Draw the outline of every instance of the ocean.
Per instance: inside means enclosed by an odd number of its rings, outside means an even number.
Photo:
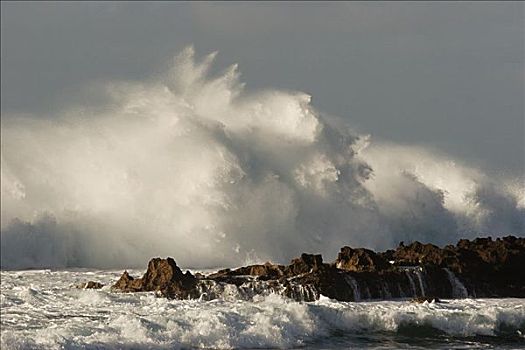
[[[214,301],[194,300],[170,300],[158,297],[153,293],[124,294],[111,292],[110,287],[119,277],[123,270],[74,269],[62,270],[1,271],[1,346],[3,350],[24,349],[300,349],[525,349],[525,300],[512,298],[500,299],[461,299],[419,304],[404,300],[341,302],[322,297],[316,302],[297,302],[275,295],[257,297],[252,301],[241,300],[233,291],[225,291],[223,297]],[[100,290],[75,289],[75,285],[89,280],[98,281],[107,285]],[[143,270],[130,270],[131,275],[141,275]]]

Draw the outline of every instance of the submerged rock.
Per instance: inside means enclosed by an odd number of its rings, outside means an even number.
[[[75,286],[75,288],[80,289],[101,289],[105,285],[99,282],[91,281],[87,281],[89,282],[84,282],[79,284]]]
[[[410,300],[413,303],[422,303],[426,302],[430,303],[434,302],[435,303],[441,303],[441,301],[439,298],[433,297],[429,297],[424,296],[420,297],[417,297]]]
[[[112,290],[123,292],[138,292],[155,291],[166,297],[179,299],[200,298],[207,300],[218,298],[233,298],[250,299],[257,295],[279,294],[300,301],[311,301],[319,299],[320,295],[342,301],[354,301],[376,299],[409,298],[416,302],[435,300],[443,298],[488,297],[525,297],[525,280],[522,269],[525,264],[525,239],[509,236],[493,241],[490,237],[471,241],[462,239],[456,247],[451,245],[441,248],[434,245],[416,242],[406,245],[402,244],[395,250],[379,253],[363,248],[343,247],[334,263],[324,263],[321,255],[304,253],[291,261],[289,265],[280,265],[270,263],[251,265],[235,269],[223,269],[207,276],[200,274],[196,277],[189,272],[183,273],[172,258],[155,258],[150,261],[146,272],[142,278],[134,278],[125,271],[117,282],[112,286]]]

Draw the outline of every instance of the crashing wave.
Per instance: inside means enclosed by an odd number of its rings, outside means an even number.
[[[525,208],[523,204],[523,185],[508,186],[505,179],[491,180],[481,173],[447,157],[417,148],[373,142],[366,136],[356,134],[345,124],[326,117],[313,108],[308,95],[300,92],[269,90],[250,93],[243,90],[236,64],[215,77],[208,74],[216,54],[211,54],[198,63],[191,47],[176,57],[171,67],[163,77],[140,82],[109,82],[100,87],[111,101],[104,105],[78,107],[54,116],[2,116],[1,140],[1,268],[80,266],[117,267],[141,266],[152,256],[167,256],[176,251],[178,260],[185,265],[199,267],[238,265],[255,260],[287,261],[293,251],[318,251],[329,257],[344,244],[382,249],[392,247],[400,241],[418,240],[442,244],[480,232],[525,234]]]
[[[406,348],[407,344],[417,346],[421,340],[451,347],[455,345],[493,348],[503,344],[520,348],[525,332],[525,307],[522,299],[468,299],[446,300],[442,303],[413,304],[405,301],[339,302],[325,297],[315,302],[296,302],[273,294],[261,296],[250,302],[237,299],[197,300],[170,300],[155,297],[154,293],[138,293],[134,294],[112,293],[106,288],[99,290],[69,289],[70,281],[78,281],[86,276],[86,271],[33,271],[13,272],[2,271],[1,307],[2,311],[1,348],[7,350],[25,348],[107,348],[111,349],[204,348],[210,349],[283,348],[311,347],[316,348],[339,348],[377,345],[377,336],[395,348]],[[94,271],[90,275],[108,284],[118,276],[118,272]]]

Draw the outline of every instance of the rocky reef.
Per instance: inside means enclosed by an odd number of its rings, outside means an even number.
[[[410,298],[417,300],[474,297],[525,297],[525,238],[509,236],[493,240],[489,237],[472,240],[460,240],[456,246],[449,245],[443,248],[430,244],[415,242],[405,246],[402,242],[396,249],[378,253],[368,249],[343,246],[334,262],[325,264],[321,255],[303,253],[300,257],[293,259],[288,266],[269,263],[221,270],[208,275],[183,273],[172,258],[155,258],[150,261],[146,273],[140,278],[134,278],[125,271],[117,282],[112,286],[112,290],[119,292],[139,292],[154,291],[167,298],[184,299],[200,298],[206,300],[229,297],[249,300],[258,295],[276,293],[300,301],[311,301],[319,299],[320,295],[342,301],[353,301],[377,299]]]
[[[87,282],[81,283],[76,285],[75,288],[80,289],[100,289],[105,286],[102,283],[93,281],[89,281]]]

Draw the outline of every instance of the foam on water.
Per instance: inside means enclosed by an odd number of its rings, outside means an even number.
[[[43,348],[48,349],[73,348],[186,348],[190,347],[223,349],[230,348],[291,348],[305,346],[316,348],[337,347],[379,347],[377,341],[384,339],[393,347],[417,349],[422,338],[434,345],[446,344],[450,347],[474,343],[478,346],[525,346],[525,340],[521,335],[525,330],[525,303],[518,299],[472,299],[448,300],[444,303],[431,303],[415,304],[407,301],[337,302],[322,296],[318,302],[301,303],[282,298],[274,294],[258,297],[252,302],[230,298],[208,301],[196,300],[178,301],[155,297],[154,293],[119,294],[110,292],[108,287],[98,290],[85,290],[71,289],[70,285],[90,278],[109,284],[118,278],[119,272],[83,271],[36,271],[18,272],[2,271],[1,298],[1,349]]]

